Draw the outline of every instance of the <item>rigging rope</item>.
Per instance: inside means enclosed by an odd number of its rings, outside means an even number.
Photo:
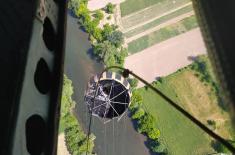
[[[99,79],[97,83],[97,86],[103,73],[111,69],[118,69],[123,71],[122,73],[124,78],[127,78],[129,75],[130,74],[142,82],[146,85],[156,93],[164,99],[167,103],[178,111],[186,117],[200,128],[210,136],[218,141],[226,147],[232,152],[235,153],[235,149],[230,143],[220,136],[215,133],[194,117],[182,108],[178,104],[168,97],[163,93],[155,87],[153,86],[145,80],[140,77],[131,71],[122,67],[118,66],[111,66],[106,68],[105,68],[100,75]],[[88,145],[89,135],[91,127],[91,117],[90,119],[88,131],[87,142],[87,148],[86,155],[87,155],[88,149]],[[95,92],[94,99],[95,99],[96,94]],[[97,92],[97,89],[96,90]],[[94,103],[94,100],[93,101]]]

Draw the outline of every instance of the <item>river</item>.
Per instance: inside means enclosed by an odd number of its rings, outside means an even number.
[[[76,111],[79,121],[85,130],[87,131],[89,119],[87,108],[83,101],[83,97],[87,82],[91,76],[102,71],[103,66],[94,60],[89,56],[91,49],[91,45],[88,39],[88,35],[80,29],[76,19],[68,15],[67,22],[66,50],[65,61],[65,74],[72,80],[74,89],[74,93],[73,98],[77,103],[76,107]],[[99,155],[146,155],[150,154],[148,150],[145,145],[146,138],[142,135],[136,132],[130,119],[126,114],[120,121],[114,120],[110,122],[105,124],[100,120],[94,116],[93,119],[91,129],[92,133],[96,136],[95,145],[94,151]]]

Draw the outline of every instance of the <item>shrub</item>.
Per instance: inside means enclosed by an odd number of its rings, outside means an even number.
[[[100,21],[101,20],[105,17],[104,16],[101,10],[96,10],[94,16],[94,17]]]
[[[136,88],[138,85],[138,80],[135,78],[133,78],[129,80],[130,85],[132,88]]]
[[[107,40],[108,36],[110,36],[114,30],[114,28],[108,24],[105,24],[103,27],[102,34],[104,39]]]
[[[154,128],[151,130],[149,130],[147,134],[150,139],[155,140],[159,138],[160,136],[160,131],[158,129]]]
[[[148,145],[152,152],[154,152],[158,154],[159,155],[166,155],[167,154],[167,150],[165,146],[163,144],[156,140],[150,140],[148,144]]]
[[[137,91],[133,91],[131,99],[131,103],[129,107],[129,108],[131,111],[135,109],[137,107],[141,106],[143,102],[143,98],[141,94]]]
[[[115,7],[112,3],[108,3],[105,8],[105,11],[110,14],[112,14],[114,11],[114,7]]]
[[[151,115],[147,113],[145,113],[145,115],[138,120],[138,132],[142,133],[146,133],[146,134],[151,131],[154,127],[154,117]]]
[[[209,120],[211,119],[207,120],[207,124],[213,127],[214,130],[216,127],[216,122],[213,120]]]
[[[144,117],[145,111],[141,108],[140,107],[138,108],[134,111],[132,115],[132,119],[140,119],[143,115]]]

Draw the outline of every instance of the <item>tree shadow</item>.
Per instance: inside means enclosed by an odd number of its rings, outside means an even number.
[[[161,78],[162,77],[159,76],[155,77],[155,80],[160,80]]]
[[[197,61],[198,60],[198,56],[188,56],[187,59],[193,62]]]
[[[77,17],[71,9],[67,9],[67,11],[68,15],[69,15],[74,18],[78,18]]]
[[[87,33],[85,29],[79,22],[78,20],[77,24],[79,25],[78,28],[82,31],[86,33]],[[88,38],[88,40],[89,40],[89,39]]]
[[[150,148],[150,141],[151,141],[148,137],[147,139],[144,143],[147,148]],[[160,153],[156,153],[151,151],[151,149],[148,149],[150,155],[160,155]]]
[[[89,48],[86,53],[88,53],[86,54],[90,57],[89,58],[98,63],[101,63],[103,61],[95,55],[93,51],[93,48]]]
[[[127,116],[132,119],[131,120],[133,126],[136,131],[137,133],[138,131],[138,129],[137,120],[133,120],[131,117],[131,112],[128,112]]]

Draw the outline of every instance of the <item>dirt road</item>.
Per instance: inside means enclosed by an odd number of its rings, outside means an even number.
[[[59,135],[58,138],[57,154],[58,155],[70,155],[67,149],[65,142],[65,138],[64,133],[63,133]]]
[[[115,4],[119,4],[125,1],[126,0],[89,0],[88,3],[88,9],[91,11],[97,10],[103,8],[109,3]]]
[[[166,76],[176,71],[181,68],[186,66],[192,63],[191,57],[197,56],[202,54],[206,54],[206,49],[199,28],[195,29],[181,35],[175,37],[160,43],[153,46],[133,55],[127,57],[125,63],[125,67],[128,68],[149,82],[155,81],[157,77]],[[140,82],[139,87],[141,87],[144,85]]]

